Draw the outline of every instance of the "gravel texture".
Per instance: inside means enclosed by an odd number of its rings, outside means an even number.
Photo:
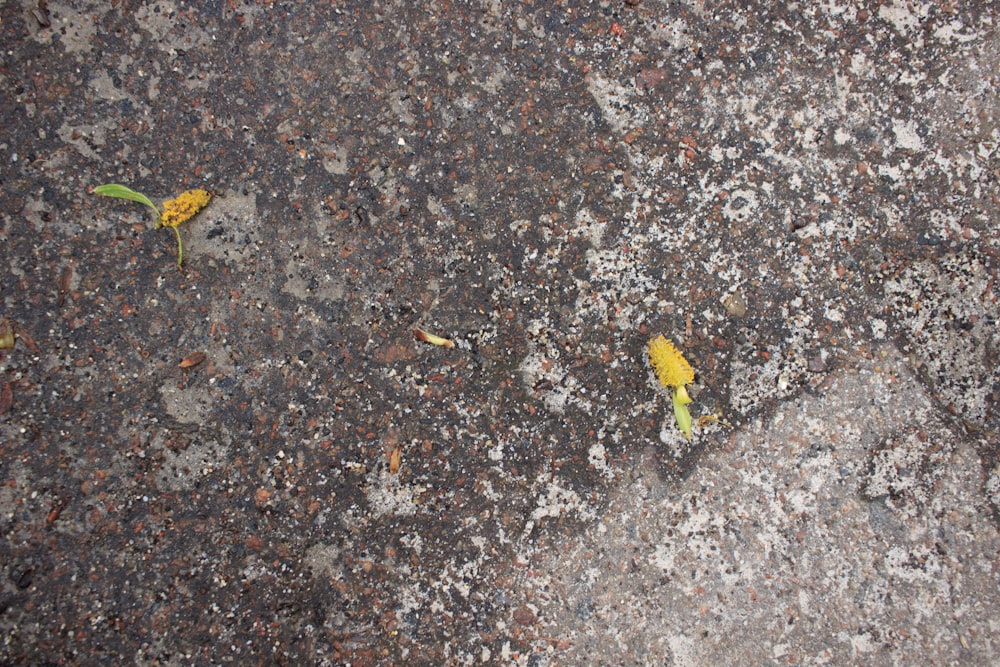
[[[144,2],[22,1],[0,5],[0,266],[0,316],[14,334],[14,348],[0,350],[0,661],[13,664],[563,665],[586,664],[999,664],[1000,379],[997,284],[1000,243],[1000,13],[992,2],[820,2],[617,0],[586,2]],[[161,202],[194,187],[215,193],[207,208],[181,227],[185,264],[178,270],[172,230],[158,231],[144,206],[92,194],[99,183],[123,183]],[[676,428],[669,396],[646,363],[646,341],[660,333],[675,342],[695,369],[690,408],[697,422],[690,442]],[[453,348],[415,340],[414,327],[450,339]]]

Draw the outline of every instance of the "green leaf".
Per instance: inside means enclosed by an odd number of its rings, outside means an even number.
[[[124,199],[141,203],[149,207],[159,220],[160,212],[156,206],[148,197],[125,186],[118,184],[106,184],[97,186],[94,189],[95,194],[110,197]]]
[[[675,417],[679,428],[689,441],[692,436],[692,418],[686,405],[691,402],[684,387],[682,386],[672,393],[672,400]]]

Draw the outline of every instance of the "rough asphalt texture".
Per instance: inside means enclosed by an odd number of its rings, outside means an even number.
[[[759,664],[1000,665],[1000,499],[998,279],[1000,168],[1000,11],[992,2],[615,0],[599,2],[178,2],[19,1],[0,6],[0,243],[2,316],[15,332],[14,347],[0,352],[1,659],[5,664],[700,665]],[[686,442],[644,356],[648,339],[661,333],[676,342],[697,371],[691,412],[705,419]],[[93,195],[100,183],[124,183],[161,201],[195,186],[216,193],[208,208],[182,227],[186,264],[178,271],[174,238],[140,205]],[[414,326],[453,340],[453,349],[413,340]]]

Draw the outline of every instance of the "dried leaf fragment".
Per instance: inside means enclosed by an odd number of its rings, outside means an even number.
[[[453,341],[448,339],[431,334],[418,328],[414,328],[413,331],[414,338],[419,341],[429,343],[434,345],[452,348],[455,346]]]
[[[183,358],[179,364],[179,367],[184,368],[188,368],[193,367],[203,362],[207,356],[203,351],[198,351],[190,354]]]
[[[17,335],[28,349],[37,354],[41,351],[34,339],[22,328],[17,327]]]
[[[63,267],[63,268],[58,281],[58,303],[61,307],[65,302],[65,298],[70,292],[74,274],[73,267],[68,265]]]
[[[37,8],[31,10],[32,13],[35,19],[41,28],[46,28],[51,27],[51,19],[49,14],[49,10],[47,6],[47,0],[39,0],[37,3]]]
[[[15,344],[13,325],[9,319],[4,318],[0,320],[0,349],[12,349]]]
[[[722,299],[722,304],[730,315],[737,318],[741,318],[745,316],[747,311],[747,307],[744,296],[741,291],[737,291],[729,294]]]
[[[711,423],[719,423],[725,425],[729,425],[721,420],[721,415],[717,414],[708,414],[702,416],[698,418],[697,423],[700,429]]]
[[[51,524],[58,520],[62,513],[65,507],[65,502],[61,499],[57,499],[52,505],[46,519],[47,524]]]
[[[13,389],[10,382],[5,382],[0,390],[0,415],[7,414],[13,405]]]

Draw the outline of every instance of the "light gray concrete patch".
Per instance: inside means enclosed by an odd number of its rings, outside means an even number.
[[[229,190],[214,196],[207,208],[191,221],[181,227],[185,255],[191,261],[204,256],[227,263],[244,263],[261,251],[259,227],[261,223],[257,213],[256,193],[245,190],[241,192]]]
[[[577,538],[556,542],[528,556],[520,601],[536,606],[547,636],[536,648],[555,657],[550,664],[746,665],[751,664],[907,664],[917,656],[925,664],[995,664],[1000,652],[994,639],[1000,627],[993,611],[1000,602],[997,576],[1000,539],[981,491],[985,473],[971,444],[935,416],[937,409],[898,352],[886,346],[874,357],[837,373],[825,393],[788,401],[766,422],[759,421],[732,436],[726,446],[706,453],[690,477],[677,487],[646,471],[620,486],[605,514]]]

